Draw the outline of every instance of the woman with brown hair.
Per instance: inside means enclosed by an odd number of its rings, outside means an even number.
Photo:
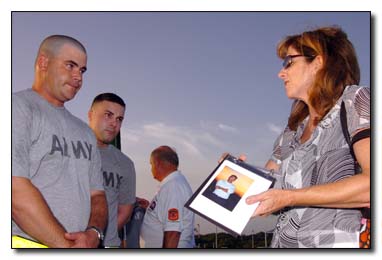
[[[288,124],[283,132],[276,140],[271,158],[266,165],[278,180],[276,187],[260,194],[247,197],[247,204],[260,203],[253,216],[266,215],[280,211],[271,246],[292,248],[301,247],[358,247],[361,218],[360,207],[370,207],[370,88],[358,86],[360,78],[360,71],[355,51],[345,32],[337,27],[326,27],[287,37],[278,45],[277,54],[283,61],[283,67],[278,75],[283,81],[287,97],[294,100]],[[347,117],[347,129],[349,133],[354,157],[352,154],[341,127],[340,112],[342,103],[344,103]],[[355,159],[362,168],[362,173],[355,174]]]

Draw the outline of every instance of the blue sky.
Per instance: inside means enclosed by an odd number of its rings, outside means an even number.
[[[121,96],[127,103],[126,117],[122,129],[122,150],[135,161],[137,176],[137,195],[150,199],[154,196],[158,183],[150,177],[149,154],[157,146],[166,144],[174,147],[180,156],[180,168],[189,180],[194,191],[215,168],[218,159],[224,151],[237,155],[243,153],[247,155],[249,163],[262,167],[269,157],[274,140],[286,124],[291,101],[286,98],[282,82],[276,77],[282,65],[276,54],[276,45],[283,37],[320,26],[339,25],[344,29],[356,49],[361,69],[361,84],[370,86],[370,14],[366,12],[129,12],[106,12],[42,13],[14,12],[12,16],[12,92],[32,87],[33,79],[33,64],[38,47],[43,38],[52,34],[65,34],[75,37],[84,44],[88,52],[88,70],[85,75],[83,87],[74,100],[67,103],[66,107],[75,115],[87,122],[87,112],[93,98],[101,92],[113,92]],[[251,221],[245,232],[270,229],[272,220],[261,219],[255,224]],[[197,218],[203,233],[213,232],[215,227]]]

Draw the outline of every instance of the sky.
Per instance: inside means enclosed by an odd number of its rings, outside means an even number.
[[[224,151],[235,155],[246,154],[248,162],[256,166],[263,166],[270,156],[274,140],[286,125],[291,102],[286,98],[282,81],[276,76],[281,68],[281,61],[276,55],[276,45],[286,36],[322,26],[338,25],[343,28],[355,46],[361,69],[361,85],[370,86],[370,12],[364,12],[67,12],[13,12],[12,17],[12,93],[30,87],[33,82],[33,65],[40,42],[50,34],[64,34],[74,37],[85,45],[88,55],[87,71],[84,77],[82,88],[75,98],[64,106],[87,123],[87,112],[94,97],[101,92],[114,92],[126,101],[126,113],[121,132],[122,151],[135,162],[137,177],[137,195],[150,200],[155,194],[158,184],[152,177],[148,158],[152,150],[161,145],[168,145],[175,148],[180,158],[180,168],[195,191],[216,166],[219,158]],[[267,231],[273,228],[272,216],[261,224],[249,224],[244,233]],[[201,234],[215,232],[215,226],[197,218]]]

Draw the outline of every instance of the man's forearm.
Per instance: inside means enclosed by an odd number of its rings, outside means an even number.
[[[91,199],[91,215],[89,221],[88,226],[95,226],[103,230],[106,228],[108,216],[108,211],[106,197],[104,192],[102,191],[95,191],[97,192],[92,192]]]
[[[21,177],[12,177],[12,218],[19,227],[26,233],[43,244],[49,247],[58,248],[68,247],[72,245],[72,242],[64,238],[65,230],[64,228],[54,216],[39,190],[31,183],[29,179]]]
[[[217,189],[221,189],[222,191],[227,192],[228,190],[228,188],[224,188],[220,186],[216,186]]]
[[[172,231],[165,231],[164,233],[163,244],[163,248],[177,248],[179,241],[181,233],[182,232]]]
[[[118,230],[122,229],[125,224],[130,220],[134,208],[134,204],[128,204],[124,205],[120,205],[118,208],[118,218],[117,216],[118,222]]]

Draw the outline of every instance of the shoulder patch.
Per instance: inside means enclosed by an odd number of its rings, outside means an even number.
[[[177,208],[172,208],[168,210],[168,220],[173,221],[177,221],[179,218],[179,212]]]

